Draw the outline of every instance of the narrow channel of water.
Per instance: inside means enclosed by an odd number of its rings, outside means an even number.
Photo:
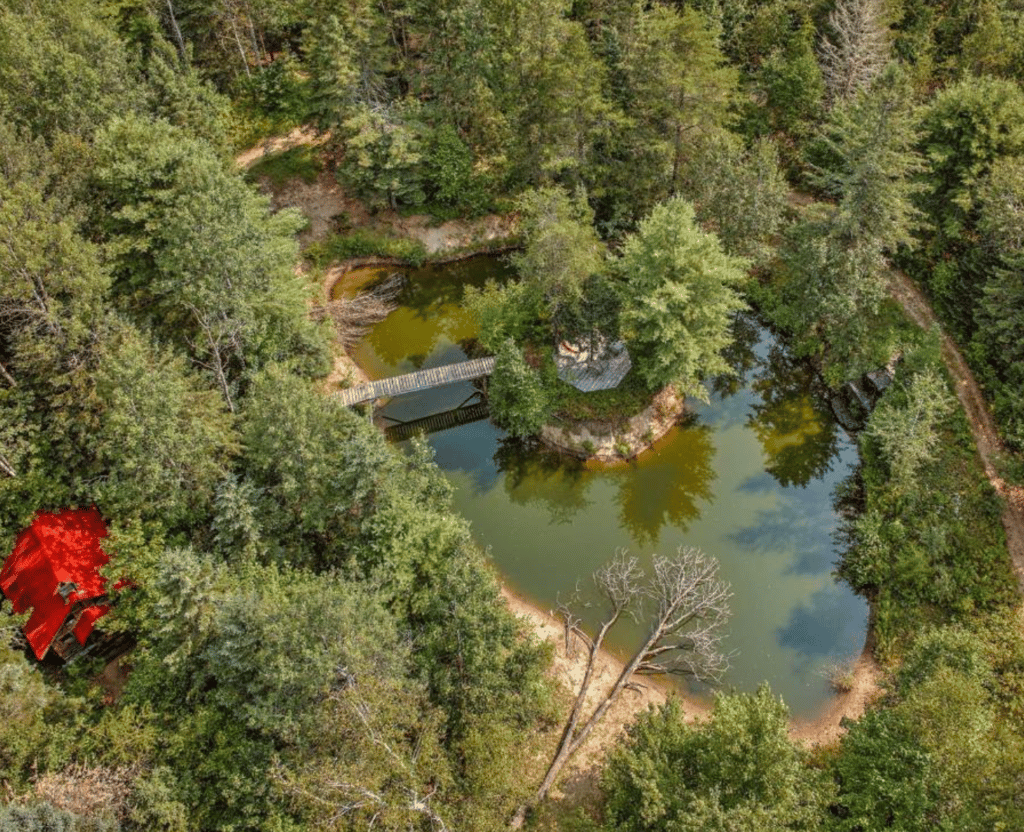
[[[513,590],[547,609],[577,586],[586,587],[590,573],[622,547],[649,563],[652,552],[671,554],[678,546],[698,546],[720,560],[722,574],[734,591],[727,649],[737,652],[724,685],[750,691],[766,679],[797,716],[811,716],[831,695],[821,672],[827,663],[856,656],[863,644],[867,620],[867,603],[831,577],[835,555],[831,538],[837,521],[830,498],[834,487],[856,462],[856,447],[832,418],[812,372],[752,317],[737,321],[737,341],[730,355],[737,377],[716,384],[710,405],[691,402],[693,417],[632,463],[615,466],[585,465],[509,439],[487,420],[428,436],[438,464],[455,487],[455,503]],[[493,258],[477,258],[463,263],[414,271],[400,308],[370,332],[356,352],[356,359],[373,379],[461,360],[462,344],[476,333],[473,323],[459,308],[462,286],[508,275],[505,265]],[[395,399],[377,413],[403,422],[459,406],[474,390],[464,383]],[[624,655],[640,634],[625,627],[617,633],[611,647]],[[359,282],[393,270],[352,275]]]

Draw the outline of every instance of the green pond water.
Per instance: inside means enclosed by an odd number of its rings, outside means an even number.
[[[633,462],[616,466],[586,465],[507,438],[487,420],[429,435],[437,462],[455,488],[455,508],[471,522],[474,534],[512,590],[547,610],[579,584],[586,590],[591,572],[623,547],[649,564],[651,553],[672,554],[680,545],[697,546],[718,558],[734,593],[726,649],[735,653],[723,687],[750,691],[766,680],[797,716],[811,717],[831,696],[821,670],[829,663],[854,657],[862,649],[867,623],[867,603],[831,576],[836,555],[831,537],[838,521],[830,499],[834,487],[856,462],[856,446],[835,422],[812,372],[751,316],[736,321],[736,343],[729,354],[737,376],[715,383],[710,405],[690,401],[693,416]],[[462,263],[413,271],[400,307],[368,334],[354,356],[373,379],[462,360],[462,345],[476,330],[459,305],[464,284],[481,285],[487,277],[505,278],[509,270],[496,258],[478,258]],[[455,408],[475,391],[466,383],[397,398],[376,411],[378,415],[405,421]],[[611,648],[624,656],[641,635],[637,628],[616,631]],[[347,287],[371,281],[393,271],[366,269],[350,275]],[[691,692],[706,694],[709,689],[691,684]]]

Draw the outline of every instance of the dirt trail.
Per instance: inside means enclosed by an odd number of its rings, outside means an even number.
[[[1004,450],[991,414],[973,374],[953,340],[943,331],[923,294],[907,275],[894,271],[890,285],[892,294],[913,321],[924,329],[939,327],[943,359],[955,382],[957,396],[967,416],[975,443],[986,474],[996,491],[1006,501],[1002,519],[1011,560],[1021,593],[1024,594],[1024,488],[1007,483],[998,473],[996,462]]]
[[[302,126],[294,129],[286,134],[266,138],[257,145],[236,155],[235,162],[240,168],[249,168],[265,156],[284,151],[300,145],[316,145],[325,142],[328,138],[327,134],[318,134],[311,126]]]
[[[371,212],[361,201],[346,194],[338,183],[333,173],[325,170],[310,184],[298,178],[275,188],[265,181],[261,185],[270,196],[275,208],[293,207],[299,209],[309,221],[309,228],[300,235],[300,244],[304,246],[323,239],[336,229],[340,217],[346,226],[419,241],[431,256],[478,247],[482,249],[513,236],[517,229],[517,218],[513,215],[490,214],[470,220],[456,219],[438,224],[427,214],[404,216],[390,210]],[[268,138],[255,147],[238,154],[235,159],[240,168],[248,168],[266,156],[302,145],[319,145],[326,141],[327,135],[318,135],[311,127],[299,127],[285,135]]]

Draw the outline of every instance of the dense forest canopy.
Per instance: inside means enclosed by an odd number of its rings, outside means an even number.
[[[4,0],[0,5],[0,551],[6,553],[37,510],[97,505],[109,525],[110,575],[133,582],[102,625],[137,639],[122,692],[105,700],[89,660],[45,673],[8,644],[21,618],[0,632],[0,829],[500,829],[537,784],[564,705],[543,647],[502,604],[496,582],[424,445],[399,454],[368,422],[321,392],[337,346],[329,325],[309,315],[320,289],[295,240],[305,218],[271,204],[234,164],[232,152],[305,124],[322,139],[316,163],[374,211],[424,211],[440,218],[517,211],[524,219],[518,281],[468,299],[505,366],[515,431],[533,433],[550,404],[519,347],[538,327],[559,337],[624,336],[635,348],[647,387],[672,382],[695,394],[719,369],[729,316],[752,303],[837,387],[900,356],[896,378],[861,432],[862,466],[835,495],[843,512],[841,576],[873,600],[877,653],[889,672],[882,696],[834,745],[808,753],[785,737],[786,708],[768,692],[721,695],[707,724],[687,725],[675,704],[641,717],[609,757],[601,792],[575,817],[535,814],[536,827],[620,830],[1024,829],[1024,645],[997,497],[982,473],[941,361],[939,338],[908,325],[888,296],[896,268],[923,287],[982,382],[1007,449],[1000,474],[1020,484],[1024,430],[1024,7],[1016,0],[928,3],[918,0],[254,0]],[[354,250],[343,232],[328,251]]]

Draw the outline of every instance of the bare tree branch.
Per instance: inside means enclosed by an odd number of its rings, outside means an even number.
[[[351,348],[363,337],[372,326],[387,317],[397,306],[397,300],[406,282],[405,277],[397,272],[375,286],[350,298],[337,299],[313,308],[309,315],[315,320],[331,320],[334,324],[338,339],[346,349]]]
[[[11,387],[15,388],[18,386],[16,381],[13,377],[9,372],[4,364],[0,361],[0,373]]]
[[[636,689],[640,686],[632,678],[637,674],[668,674],[685,675],[707,681],[718,681],[728,668],[730,657],[721,651],[722,627],[729,617],[730,586],[718,577],[719,563],[696,548],[684,547],[673,557],[654,556],[654,575],[645,584],[637,559],[622,551],[593,575],[595,585],[610,605],[595,638],[591,640],[586,669],[553,759],[543,781],[532,799],[518,808],[509,824],[514,830],[521,827],[530,808],[544,799],[566,763],[582,744],[625,689]],[[638,617],[643,599],[649,600],[656,611],[643,644],[623,668],[614,685],[582,725],[581,716],[591,682],[597,657],[606,635],[624,613]],[[565,622],[567,647],[572,635],[581,634],[580,620],[567,603],[559,605],[559,612]]]

